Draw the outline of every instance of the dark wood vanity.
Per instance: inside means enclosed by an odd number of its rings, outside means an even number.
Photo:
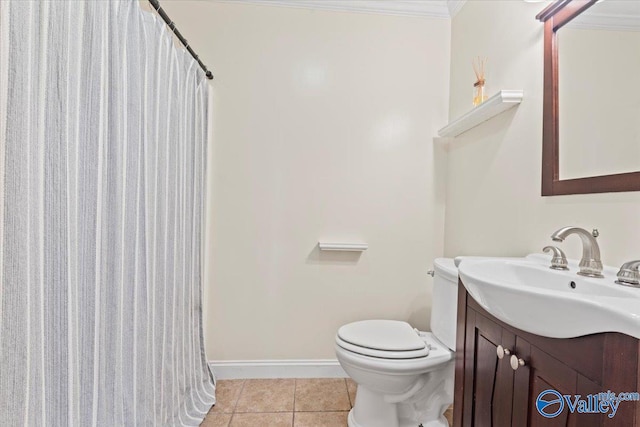
[[[458,294],[457,343],[455,377],[454,427],[488,427],[563,426],[582,427],[601,426],[640,427],[640,401],[621,402],[613,419],[602,413],[587,414],[571,413],[566,406],[560,414],[552,418],[544,418],[535,407],[539,393],[553,388],[563,395],[593,395],[602,392],[635,392],[640,390],[639,341],[635,338],[619,333],[605,333],[567,339],[557,339],[538,336],[515,328],[495,318],[481,307],[468,293],[460,280]],[[511,367],[511,356],[516,364],[516,370]]]

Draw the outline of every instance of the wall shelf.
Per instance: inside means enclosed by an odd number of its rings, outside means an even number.
[[[319,249],[322,251],[345,251],[360,252],[364,251],[368,249],[368,245],[365,243],[334,243],[318,242]]]
[[[520,104],[523,98],[523,90],[502,90],[481,104],[462,116],[451,122],[446,126],[438,131],[438,137],[455,137],[501,113]]]

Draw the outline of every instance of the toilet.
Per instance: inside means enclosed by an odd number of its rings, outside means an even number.
[[[338,328],[335,347],[337,358],[342,367],[358,386],[355,403],[348,417],[348,427],[447,427],[448,423],[443,415],[445,411],[453,401],[454,375],[454,358],[456,326],[458,275],[453,259],[439,258],[434,261],[434,278],[431,319],[431,332],[420,332],[405,322],[394,320],[369,320],[353,322]]]

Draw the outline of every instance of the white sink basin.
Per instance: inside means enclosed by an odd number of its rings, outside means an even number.
[[[519,329],[539,335],[555,338],[568,338],[603,332],[620,332],[640,339],[640,289],[615,284],[617,270],[606,266],[603,272],[604,278],[589,278],[577,275],[577,261],[569,261],[569,271],[550,270],[550,258],[542,255],[531,255],[524,258],[463,258],[459,264],[459,274],[470,295],[486,310],[497,318]]]

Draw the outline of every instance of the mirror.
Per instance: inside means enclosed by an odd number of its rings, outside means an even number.
[[[557,35],[558,52],[559,126],[559,176],[561,180],[640,171],[640,24],[628,19],[613,19],[609,17],[640,17],[640,1],[607,0],[597,3],[570,21]]]
[[[640,2],[624,0],[558,0],[536,16],[545,24],[544,88],[542,196],[640,190],[640,82],[638,78],[640,67]]]

